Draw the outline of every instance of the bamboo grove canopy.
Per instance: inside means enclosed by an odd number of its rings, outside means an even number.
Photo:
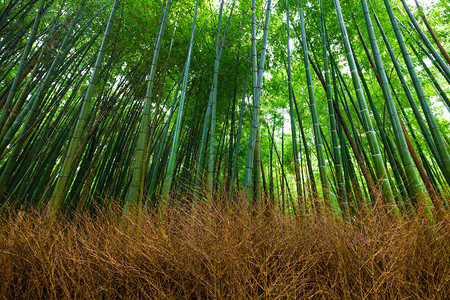
[[[0,194],[2,206],[36,206],[46,209],[48,217],[63,211],[83,210],[118,202],[129,212],[140,212],[144,208],[165,208],[174,193],[191,201],[205,201],[227,205],[234,201],[236,193],[244,192],[252,205],[273,204],[288,213],[307,214],[325,209],[344,216],[385,206],[395,215],[421,208],[436,214],[448,209],[450,189],[449,135],[450,131],[450,57],[446,51],[450,44],[450,6],[447,0],[436,1],[423,7],[417,2],[401,0],[299,0],[163,0],[5,0],[0,2]]]

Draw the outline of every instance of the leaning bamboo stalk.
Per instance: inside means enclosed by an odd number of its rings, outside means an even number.
[[[438,214],[441,218],[443,215],[444,209],[443,205],[436,192],[428,176],[427,175],[425,170],[419,159],[415,150],[408,136],[406,129],[401,122],[402,129],[406,138],[407,147],[411,153],[412,159],[413,159],[424,182],[429,195],[435,208],[436,208]],[[425,206],[429,203],[425,202]],[[429,209],[429,207],[425,207]]]
[[[170,154],[168,159],[165,178],[162,193],[162,197],[163,201],[159,208],[161,212],[167,203],[167,202],[173,179],[173,172],[175,168],[175,162],[178,150],[181,129],[181,125],[182,121],[186,94],[187,84],[191,60],[193,49],[197,15],[198,4],[196,1],[194,12],[193,23],[191,31],[191,35],[190,44],[187,57],[186,66],[184,71],[182,87],[176,122],[174,132]]]
[[[320,133],[320,127],[316,103],[315,98],[313,85],[309,61],[308,56],[309,56],[307,47],[305,26],[304,22],[304,18],[301,1],[299,1],[299,11],[298,13],[300,18],[301,36],[303,54],[303,58],[306,75],[308,89],[309,103],[312,119],[315,145],[317,154],[320,177],[321,182],[322,186],[322,191],[325,203],[329,209],[333,206],[331,202],[329,186],[329,180],[327,174],[324,152],[324,148],[322,140]]]
[[[370,196],[374,201],[377,199],[376,190],[371,177],[364,163],[363,159],[359,150],[356,143],[351,135],[350,131],[340,111],[337,101],[331,98],[332,105],[335,112],[335,115],[340,124],[341,125],[346,137],[350,144],[358,164],[362,172],[367,185],[369,190]],[[313,69],[314,69],[324,89],[326,89],[326,81],[318,70],[313,65]],[[359,206],[364,207],[367,209],[366,205],[362,200],[360,196],[357,199]],[[336,93],[338,89],[335,87]]]
[[[433,85],[441,98],[442,102],[443,100],[448,111],[450,112],[450,100],[445,92],[442,88],[437,80],[424,61],[419,54],[419,53],[411,43],[410,46],[417,58],[420,62],[423,68],[426,72]],[[421,50],[425,51],[424,49]],[[419,46],[421,46],[420,43]]]
[[[309,193],[310,203],[308,203],[308,207],[319,207],[319,196],[317,190],[317,185],[314,176],[312,165],[312,161],[311,156],[308,145],[304,128],[302,119],[301,119],[295,94],[293,91],[293,99],[297,114],[297,119],[299,124],[300,132],[307,163],[307,167],[309,178],[310,184]]]
[[[448,151],[448,147],[443,138],[430,105],[424,91],[420,80],[417,74],[413,63],[408,51],[402,34],[398,25],[397,20],[395,17],[389,0],[384,0],[384,3],[401,51],[402,55],[413,83],[414,88],[418,97],[420,103],[431,132],[438,153],[443,166],[443,170],[445,177],[450,177],[450,156]]]
[[[428,48],[432,55],[439,65],[443,70],[447,76],[447,78],[450,78],[450,68],[449,66],[436,51],[427,37],[422,30],[417,22],[417,21],[410,10],[405,0],[401,0],[402,3],[404,8],[414,27],[427,48]]]
[[[163,154],[166,143],[167,135],[169,131],[170,124],[176,108],[176,100],[178,99],[178,95],[181,89],[182,84],[183,80],[183,76],[180,76],[180,79],[177,85],[169,112],[161,133],[161,137],[159,139],[159,145],[157,154],[154,160],[153,166],[151,172],[150,182],[148,190],[148,196],[155,196],[155,191],[158,178],[164,173],[160,169],[160,165],[162,164],[163,158]],[[182,74],[184,74],[187,66],[185,62]],[[145,206],[148,205],[146,201]]]
[[[425,196],[413,161],[409,152],[403,132],[401,129],[399,116],[392,96],[384,66],[378,46],[368,8],[366,0],[361,0],[365,22],[375,62],[371,61],[371,64],[375,63],[377,78],[382,89],[383,95],[387,105],[395,137],[395,141],[406,173],[406,188],[413,193],[411,197],[417,201]],[[397,167],[393,164],[394,174],[397,178]],[[389,155],[391,162],[392,160],[393,153]],[[392,151],[391,147],[388,147],[388,153]],[[384,136],[386,136],[382,127],[381,128]],[[383,138],[389,142],[389,141],[386,137]]]
[[[132,205],[142,206],[143,189],[146,166],[145,156],[147,152],[147,143],[149,136],[149,123],[152,104],[154,82],[157,68],[162,39],[164,34],[171,3],[171,1],[167,0],[159,29],[156,37],[151,68],[150,73],[147,78],[147,87],[146,94],[144,98],[144,106],[140,125],[139,136],[136,150],[135,151],[135,157],[132,180],[128,196],[125,203],[125,207]]]
[[[100,48],[97,57],[96,64],[95,64],[90,82],[84,98],[82,104],[78,120],[71,138],[68,150],[63,161],[63,164],[59,175],[51,198],[48,205],[47,214],[48,217],[55,217],[59,209],[62,205],[65,197],[64,192],[69,174],[73,166],[74,159],[82,138],[82,134],[85,126],[86,120],[90,112],[91,103],[95,88],[97,84],[100,71],[102,68],[104,58],[104,54],[109,40],[115,15],[119,4],[119,0],[115,0],[113,5]]]
[[[334,0],[336,10],[339,22],[339,26],[344,40],[344,45],[346,50],[347,60],[348,60],[352,79],[358,100],[361,116],[363,120],[363,124],[369,144],[375,168],[377,179],[382,188],[385,200],[395,214],[398,215],[399,211],[397,206],[394,201],[392,190],[387,177],[387,173],[379,146],[377,137],[372,124],[367,106],[361,86],[360,80],[358,76],[353,55],[351,48],[340,5],[339,0]]]
[[[388,135],[385,129],[385,120],[381,118],[377,108],[374,102],[366,80],[358,61],[355,56],[355,61],[358,73],[366,95],[375,120],[376,125],[378,129],[387,159],[391,166],[397,184],[393,183],[392,189],[396,192],[394,196],[397,204],[404,210],[404,200],[409,202],[409,198],[406,192],[405,186],[408,186],[408,191],[414,201],[417,200],[410,188],[409,184],[405,182],[406,178],[404,174],[403,166],[397,162],[396,154],[394,146],[392,142],[388,137]],[[363,39],[362,42],[365,46],[365,42]],[[396,193],[398,189],[401,193]],[[389,173],[388,176],[389,179]]]
[[[422,19],[426,26],[429,32],[433,39],[436,44],[449,65],[450,65],[450,57],[449,55],[444,48],[439,40],[439,39],[433,29],[429,23],[427,18],[423,11],[423,9],[416,0],[414,0],[419,11]]]
[[[18,68],[4,105],[2,112],[0,116],[0,131],[3,131],[3,127],[5,124],[10,113],[13,102],[14,96],[19,86],[21,76],[25,66],[28,56],[35,41],[37,32],[41,18],[43,13],[44,5],[45,0],[41,0],[39,6],[36,16],[34,20],[34,23],[22,55]]]
[[[423,136],[429,147],[429,148],[439,167],[442,171],[448,183],[450,183],[450,177],[445,176],[444,167],[442,163],[441,159],[431,134],[427,127],[425,122],[417,106],[410,90],[402,72],[396,57],[395,56],[393,50],[388,41],[385,33],[376,15],[374,13],[374,17],[386,47],[390,56],[398,77],[399,78],[411,108],[418,123],[419,127],[422,132]]]
[[[11,175],[16,159],[26,141],[26,134],[30,127],[36,120],[39,107],[43,97],[43,92],[48,86],[56,68],[64,59],[67,55],[72,46],[68,44],[71,33],[76,24],[81,11],[79,9],[77,16],[71,26],[63,42],[59,51],[42,81],[33,94],[24,108],[11,126],[7,129],[5,136],[1,141],[0,146],[0,154],[3,153],[4,149],[8,146],[11,140],[20,127],[22,126],[22,130],[17,139],[17,141],[13,147],[12,152],[0,177],[0,191],[4,188]]]
[[[348,213],[348,202],[347,197],[345,191],[345,187],[343,175],[342,163],[339,146],[337,130],[337,126],[334,107],[333,108],[332,92],[331,87],[329,65],[327,51],[327,46],[326,42],[327,36],[324,17],[323,12],[322,1],[319,2],[320,8],[321,30],[322,51],[324,64],[325,86],[329,115],[330,129],[332,142],[334,161],[334,166],[336,174],[337,185],[338,195],[338,201],[342,210],[346,213]]]

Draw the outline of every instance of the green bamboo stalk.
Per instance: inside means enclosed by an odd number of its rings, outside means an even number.
[[[200,146],[198,153],[198,157],[196,170],[196,176],[194,190],[194,199],[197,199],[199,194],[199,189],[201,181],[202,167],[203,167],[204,159],[204,153],[206,149],[206,145],[208,137],[208,133],[209,123],[211,119],[210,117],[211,113],[212,96],[211,92],[210,95],[204,119],[202,132]]]
[[[374,13],[373,15],[378,26],[382,37],[392,61],[398,77],[399,78],[410,105],[412,109],[419,126],[426,141],[439,167],[445,176],[444,168],[430,132],[429,131],[417,106],[410,90],[398,63],[397,59],[394,54],[393,50],[388,41],[386,36],[376,15]],[[446,181],[450,183],[450,177],[446,177]]]
[[[159,29],[156,37],[151,68],[150,73],[146,79],[147,85],[146,94],[144,98],[144,104],[138,139],[137,147],[135,151],[135,157],[132,180],[128,196],[125,205],[126,208],[131,205],[142,206],[143,188],[146,172],[145,173],[146,167],[145,156],[147,152],[147,144],[149,136],[149,125],[153,94],[154,80],[157,68],[162,39],[165,31],[168,15],[170,10],[171,0],[167,0]]]
[[[158,152],[155,159],[153,160],[153,164],[151,172],[151,177],[150,184],[148,190],[148,195],[152,197],[155,195],[155,189],[157,182],[158,177],[160,177],[160,167],[162,160],[163,153],[166,142],[167,136],[172,118],[175,111],[175,107],[178,96],[183,80],[183,76],[181,76],[174,94],[173,101],[169,110],[168,116],[164,126],[162,130],[162,134],[159,143],[159,147]],[[184,75],[187,64],[185,63],[182,73]],[[147,201],[145,205],[147,207]]]
[[[209,139],[210,145],[209,144],[208,163],[208,168],[206,184],[207,193],[212,199],[213,195],[214,172],[216,148],[215,141],[216,121],[217,99],[218,80],[219,70],[222,55],[226,37],[233,12],[235,1],[233,2],[231,10],[226,27],[221,44],[220,41],[221,27],[223,8],[224,4],[224,0],[222,0],[219,13],[217,32],[215,50],[215,58],[213,78],[212,89],[211,116],[210,129],[209,133],[210,137]]]
[[[240,107],[239,118],[238,128],[236,134],[236,139],[234,152],[233,163],[230,192],[228,197],[229,201],[230,201],[232,194],[235,180],[236,176],[237,163],[241,138],[243,120],[245,108],[245,100],[247,96],[247,92],[248,80],[250,68],[250,62],[248,62],[244,85],[244,89]]]
[[[330,75],[327,51],[327,36],[326,32],[325,21],[323,13],[322,1],[320,0],[319,3],[320,7],[321,29],[321,33],[322,49],[324,65],[325,83],[325,89],[327,97],[327,101],[329,114],[330,128],[333,149],[334,165],[335,170],[336,174],[338,195],[338,199],[341,209],[344,213],[348,213],[348,202],[347,197],[345,191],[345,187],[339,143],[337,131],[337,127],[334,107],[333,106],[332,92],[331,88]]]
[[[286,21],[287,43],[287,67],[286,67],[288,79],[289,101],[290,117],[291,131],[293,151],[294,165],[297,193],[297,199],[298,203],[301,208],[300,210],[302,213],[306,213],[306,207],[305,200],[302,196],[302,191],[300,173],[300,167],[298,157],[298,151],[296,130],[295,121],[295,116],[293,100],[292,92],[293,88],[292,86],[291,65],[290,35],[290,21],[289,4],[289,0],[286,0]]]
[[[175,162],[178,150],[181,128],[181,122],[182,124],[184,105],[185,101],[187,84],[190,66],[191,59],[193,50],[198,6],[198,1],[196,3],[194,11],[193,24],[192,26],[190,44],[186,63],[186,67],[184,71],[182,87],[176,122],[174,132],[170,154],[168,159],[165,178],[162,193],[162,197],[163,201],[160,206],[160,212],[162,211],[167,202],[173,179],[173,172],[175,168]]]
[[[340,5],[339,0],[334,0],[335,7],[339,22],[339,26],[344,40],[344,45],[346,50],[347,60],[348,60],[352,79],[356,92],[360,109],[360,113],[363,120],[363,125],[369,144],[375,168],[377,179],[381,185],[385,200],[395,214],[398,215],[399,211],[397,206],[395,203],[391,187],[388,180],[386,170],[378,142],[369,113],[355,65],[355,63],[352,50],[351,50],[349,38],[347,32],[343,18]]]
[[[450,83],[450,77],[445,71],[445,70],[433,55],[430,53],[431,51],[424,50],[424,46],[417,40],[415,34],[414,36],[410,30],[397,18],[396,18],[398,25],[399,25],[404,29],[400,29],[407,35],[408,39],[410,39],[414,41],[416,41],[419,46],[424,52],[432,62],[433,64],[436,68],[441,74],[448,83]],[[407,23],[411,29],[415,31],[416,31],[412,22]]]
[[[293,92],[293,99],[297,114],[297,118],[299,123],[300,132],[305,152],[307,162],[307,166],[310,184],[310,203],[308,203],[308,207],[318,207],[319,203],[318,202],[318,196],[317,187],[312,167],[312,162],[308,144],[306,139],[306,135],[304,129],[303,123],[299,112],[298,105],[294,91]]]
[[[198,199],[200,185],[201,181],[204,159],[208,137],[208,132],[211,128],[211,116],[213,108],[214,86],[216,86],[216,100],[217,98],[217,88],[218,70],[217,73],[217,78],[213,77],[213,83],[212,81],[211,86],[207,108],[204,119],[201,139],[200,146],[198,153],[198,158],[196,163],[194,192],[194,199]],[[216,67],[216,62],[218,63],[217,68],[220,66],[221,57],[223,53],[224,44],[229,25],[231,20],[232,12],[231,12],[228,20],[225,32],[223,38],[221,46],[219,48],[218,52],[215,52],[215,62],[214,71]],[[218,26],[218,32],[216,36],[216,48],[219,42],[220,36],[220,28],[221,22],[219,21]],[[219,20],[221,19],[223,8],[223,1],[221,7],[219,14]],[[214,161],[212,157],[211,159],[213,162],[212,174],[214,169]],[[208,173],[210,168],[208,164]],[[234,2],[233,7],[234,9]],[[212,179],[211,182],[212,185]]]
[[[444,60],[437,52],[425,34],[420,27],[417,21],[412,13],[409,8],[405,0],[401,0],[402,3],[404,8],[414,27],[427,48],[428,48],[432,55],[439,65],[443,70],[447,76],[447,78],[450,78],[450,68],[449,66]]]
[[[256,90],[258,71],[257,55],[256,40],[257,31],[256,20],[256,0],[252,0],[251,5],[252,16],[251,23],[252,28],[251,47],[251,52],[252,74],[252,85],[253,101],[253,105],[255,105]],[[250,151],[247,151],[246,166],[244,181],[244,188],[248,191],[249,195],[252,191],[251,187],[252,179],[252,174],[254,159],[254,150]],[[253,110],[252,115],[253,117]]]
[[[416,0],[415,1],[416,5],[418,9],[422,19],[424,22],[428,30],[434,41],[438,47],[441,53],[444,57],[449,65],[450,65],[450,57],[442,45],[435,33],[433,29],[429,23],[427,18],[423,11],[423,9]]]
[[[43,12],[45,0],[41,0],[38,9],[36,16],[34,20],[34,23],[32,28],[21,58],[14,80],[10,89],[0,117],[0,131],[3,131],[3,128],[9,116],[15,93],[19,87],[21,76],[22,78],[22,73],[25,67],[26,62],[31,49],[36,39],[36,35]]]
[[[413,83],[413,85],[417,95],[429,127],[443,167],[443,171],[445,178],[450,177],[450,156],[448,152],[448,147],[443,138],[436,122],[434,114],[432,111],[425,94],[420,80],[416,72],[401,32],[391,6],[389,0],[384,0],[384,3],[397,39],[404,60]]]
[[[260,58],[256,83],[254,86],[254,92],[252,120],[252,124],[250,132],[247,157],[245,179],[245,185],[247,192],[251,193],[252,189],[252,174],[254,158],[256,139],[257,128],[259,127],[259,115],[260,103],[262,92],[264,66],[267,47],[268,31],[270,21],[271,5],[271,0],[268,0],[267,3],[265,22],[263,30],[263,37]],[[256,41],[253,41],[252,49],[253,53],[256,53]],[[255,39],[256,35],[256,25],[252,25],[255,29],[251,29],[253,30],[252,37]],[[258,176],[260,175],[256,174],[254,175]]]
[[[0,140],[3,140],[7,132],[10,128],[11,124],[13,124],[22,108],[25,101],[33,89],[33,87],[39,80],[39,76],[36,72],[40,69],[45,68],[45,60],[42,64],[42,59],[53,46],[63,32],[70,24],[72,28],[69,28],[69,34],[67,34],[56,55],[59,56],[66,46],[68,42],[68,38],[73,29],[73,25],[78,22],[81,11],[85,4],[84,0],[71,16],[69,16],[63,25],[57,30],[56,29],[59,20],[62,13],[63,7],[61,7],[59,11],[48,38],[43,45],[38,48],[40,48],[39,53],[29,66],[28,69],[32,69],[28,76],[27,80],[23,86],[19,96],[15,101],[10,113],[0,132]],[[26,78],[27,71],[21,75],[21,78]],[[53,63],[50,64],[50,68],[54,67]],[[44,78],[48,77],[48,71]]]
[[[18,142],[14,144],[12,152],[0,177],[0,190],[3,190],[9,179],[13,170],[16,159],[26,141],[26,134],[32,124],[36,121],[36,117],[38,113],[38,108],[43,98],[43,90],[46,90],[54,73],[55,68],[64,60],[72,46],[68,45],[72,30],[77,22],[80,15],[81,10],[79,10],[77,15],[61,45],[61,47],[42,81],[29,100],[26,106],[21,112],[7,132],[0,146],[0,153],[3,153],[4,149],[8,146],[13,136],[22,125],[22,130],[17,139]],[[64,48],[64,52],[60,50]]]
[[[416,147],[418,149],[420,158],[429,178],[432,183],[433,186],[437,186],[437,182],[436,182],[433,174],[431,171],[430,164],[427,157],[425,155],[413,128],[411,124],[411,122],[406,113],[391,82],[389,78],[388,78],[394,96],[402,114],[402,115],[405,120],[411,135],[414,141],[415,141]],[[405,138],[407,138],[406,133],[405,134]]]
[[[234,182],[233,165],[234,149],[235,151],[236,131],[235,129],[236,125],[236,107],[238,90],[239,76],[239,71],[241,64],[241,53],[240,55],[241,47],[241,35],[238,44],[238,52],[236,60],[235,75],[235,79],[233,91],[233,97],[231,103],[231,111],[230,132],[227,163],[227,177],[226,186],[230,188],[230,191],[232,191]],[[239,32],[241,32],[242,26],[242,20],[239,23]],[[229,206],[231,193],[230,192],[227,202],[227,207]]]
[[[284,132],[282,128],[282,140],[281,138],[282,145],[281,156],[278,151],[273,134],[270,133],[270,129],[267,123],[265,121],[264,123],[267,128],[268,133],[274,148],[281,170],[281,198],[282,212],[284,213],[286,209],[286,205],[284,189],[286,187],[287,190],[292,204],[293,203],[294,203],[293,197],[289,187],[287,178],[284,166]]]
[[[441,98],[442,101],[444,102],[447,109],[450,113],[450,101],[444,90],[441,87],[437,80],[428,67],[419,54],[415,47],[411,44],[410,45],[410,46],[417,58],[420,62],[423,68],[426,72],[434,87],[438,93]]]
[[[361,198],[360,189],[353,166],[351,164],[351,160],[349,156],[349,153],[344,140],[342,131],[344,131],[357,159],[358,165],[359,165],[370,191],[370,195],[373,199],[375,197],[375,193],[372,181],[365,166],[358,148],[350,133],[344,120],[340,112],[338,102],[331,98],[333,109],[342,128],[343,129],[338,131],[338,137],[342,146],[342,159],[344,166],[343,170],[347,180],[354,183],[347,182],[347,186],[345,188],[346,194],[349,194],[352,189],[353,184],[355,195],[352,200],[357,200],[352,208],[354,209],[359,206],[366,208],[365,204]],[[311,63],[324,89],[327,90],[327,85],[325,80],[311,59]],[[332,63],[332,72],[335,97],[338,100],[338,90],[335,76],[335,72]],[[342,205],[341,209],[346,209],[346,205]],[[347,206],[348,209],[351,208]]]
[[[307,47],[305,26],[301,0],[299,0],[299,12],[301,32],[301,38],[303,54],[303,58],[308,88],[309,103],[312,119],[314,135],[314,139],[316,148],[320,178],[322,186],[322,191],[324,199],[325,204],[330,210],[332,207],[332,201],[330,197],[330,193],[324,152],[322,139],[320,133],[320,127],[317,110],[315,99],[311,73],[310,69],[309,60],[309,56]]]
[[[370,106],[381,138],[382,143],[384,146],[384,151],[391,166],[393,171],[394,176],[396,180],[396,184],[391,181],[392,188],[395,193],[394,197],[397,203],[403,211],[405,207],[403,199],[409,203],[409,198],[406,192],[406,186],[408,187],[408,191],[414,202],[417,198],[413,191],[409,188],[410,186],[410,182],[402,182],[407,181],[407,177],[403,174],[405,173],[401,165],[397,161],[395,153],[395,149],[385,130],[385,125],[384,120],[382,120],[373,99],[367,83],[361,68],[357,59],[355,57],[355,64]],[[396,189],[397,184],[401,193],[397,193]],[[365,48],[366,46],[365,42],[362,38],[362,42]],[[414,168],[414,164],[410,167]]]
[[[100,48],[97,57],[96,64],[95,64],[90,82],[81,106],[79,117],[70,141],[69,147],[65,156],[61,170],[59,175],[51,198],[48,205],[47,214],[48,217],[55,217],[58,211],[62,205],[65,197],[64,192],[69,174],[70,170],[75,166],[73,164],[76,153],[81,142],[82,136],[86,121],[90,111],[91,103],[94,92],[103,63],[104,55],[110,36],[115,15],[119,4],[119,0],[115,0],[113,5]]]
[[[377,195],[375,189],[371,189],[368,179],[369,177],[371,183],[374,179],[376,182],[376,176],[369,159],[363,146],[363,142],[356,127],[348,105],[346,93],[352,105],[361,124],[363,124],[363,120],[358,108],[358,106],[353,99],[352,94],[342,75],[332,54],[329,45],[327,46],[333,72],[333,81],[336,93],[336,101],[341,100],[353,133],[354,138],[354,142],[358,150],[358,154],[362,156],[367,167],[368,174],[366,176],[360,165],[360,168],[369,190],[370,199],[368,197],[365,197],[370,207],[370,200],[371,200],[375,203],[379,197]],[[366,192],[364,189],[360,189],[357,179],[357,174],[350,161],[349,164],[352,174],[353,185],[357,188],[359,193],[362,198]],[[340,96],[339,91],[336,84],[339,83],[340,92],[343,96]],[[336,74],[338,75],[336,81]],[[351,157],[348,154],[347,157]]]
[[[269,197],[270,205],[274,205],[275,203],[275,197],[274,190],[275,192],[274,181],[273,154],[274,148],[274,144],[273,140],[270,140],[270,154],[269,177]],[[275,127],[275,123],[276,119],[274,114],[273,116],[272,136],[274,135]],[[270,132],[270,128],[268,128],[269,133]]]

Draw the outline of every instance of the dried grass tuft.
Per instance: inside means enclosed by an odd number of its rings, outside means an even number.
[[[389,299],[393,298],[450,299],[450,217],[448,212],[436,226],[425,217],[416,217],[402,221],[373,219],[365,216],[351,222],[337,220],[332,217],[300,219],[286,216],[273,209],[259,211],[240,204],[228,210],[214,206],[197,204],[192,206],[175,205],[168,209],[163,220],[156,214],[146,213],[140,223],[123,226],[120,209],[113,208],[91,216],[87,213],[47,224],[43,215],[35,212],[15,211],[3,216],[0,222],[0,297],[8,299],[117,298],[190,299],[294,299],[302,298],[323,299]]]

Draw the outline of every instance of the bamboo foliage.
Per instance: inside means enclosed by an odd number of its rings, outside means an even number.
[[[449,106],[447,56],[433,47],[404,0],[405,15],[393,10],[388,2],[372,11],[367,0],[341,7],[340,3],[273,2],[269,0],[202,2],[195,5],[194,23],[191,14],[194,2],[110,0],[96,1],[13,0],[0,7],[0,196],[2,207],[47,207],[47,216],[53,218],[63,211],[70,213],[108,206],[117,201],[125,210],[124,216],[143,213],[143,209],[165,209],[173,190],[183,199],[182,204],[204,200],[229,208],[241,191],[248,195],[249,204],[262,207],[267,204],[299,217],[331,211],[351,222],[354,214],[377,214],[385,206],[396,214],[426,210],[439,220],[448,207],[446,198],[450,182],[447,121],[433,102]],[[350,29],[344,21],[350,17],[356,26]],[[380,29],[375,35],[372,20]],[[376,35],[381,36],[384,45],[379,45]],[[411,79],[404,78],[405,66]],[[348,36],[358,33],[355,41]],[[293,7],[299,11],[291,16]]]

